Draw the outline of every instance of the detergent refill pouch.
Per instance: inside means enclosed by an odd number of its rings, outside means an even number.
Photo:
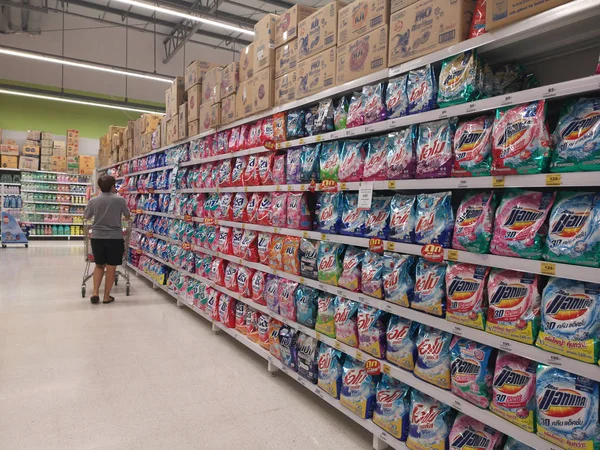
[[[358,416],[364,419],[371,419],[375,405],[376,389],[376,382],[374,376],[368,375],[364,364],[347,355],[343,364],[343,375],[340,399],[340,403]]]
[[[457,122],[456,118],[450,118],[437,121],[419,124],[419,129],[416,150],[416,156],[417,162],[415,178],[443,178],[451,176],[454,160],[453,145]]]
[[[362,237],[363,229],[363,225],[368,221],[368,211],[358,209],[358,194],[345,192],[342,193],[341,208],[340,234],[354,236]]]
[[[438,89],[434,70],[431,64],[419,69],[411,70],[408,75],[407,85],[408,107],[408,114],[413,114],[431,110],[437,106],[437,97]]]
[[[568,450],[584,449],[589,450],[600,450],[600,432],[598,406],[600,394],[600,388],[599,383],[580,376],[571,374],[560,369],[539,364],[536,375],[537,423],[537,435]]]
[[[362,266],[365,250],[357,248],[353,246],[348,246],[345,251],[343,260],[342,271],[338,281],[338,286],[354,292],[360,292],[361,286],[361,278]]]
[[[487,409],[491,401],[493,370],[496,358],[496,350],[490,347],[468,339],[455,336],[452,341],[451,346],[451,389],[454,394],[467,400],[483,409]]]
[[[345,357],[345,354],[321,342],[319,350],[318,369],[318,379],[317,383],[320,388],[334,398],[339,399],[341,390],[343,372],[342,368]]]
[[[362,235],[366,238],[379,238],[384,240],[388,239],[391,198],[388,196],[373,196],[370,209],[367,213],[367,219],[362,228]]]
[[[596,267],[600,267],[600,195],[590,192],[568,192],[560,191],[558,195],[550,216],[548,234],[543,258],[552,261]]]
[[[391,208],[388,239],[399,242],[410,243],[415,243],[415,234],[416,214],[415,207],[416,197],[411,195],[396,194],[391,198],[390,207]]]
[[[405,255],[393,252],[385,252],[383,259],[383,268],[382,275],[384,294],[384,300],[406,307],[410,307],[414,294],[414,267],[415,257],[411,255]]]
[[[298,373],[312,383],[317,385],[318,371],[318,340],[303,333],[299,332],[297,340],[297,353]]]
[[[319,246],[317,259],[318,277],[318,281],[326,283],[334,286],[338,286],[338,281],[342,272],[343,256],[345,249],[345,244],[336,244],[324,241],[322,241]]]
[[[397,439],[405,441],[408,433],[409,420],[410,400],[409,396],[410,390],[409,386],[397,380],[392,378],[388,374],[383,374],[377,386],[376,395],[376,404],[372,419],[374,423]]]
[[[358,347],[357,315],[358,311],[359,303],[337,296],[335,300],[335,315],[334,315],[336,339],[341,342],[355,348]]]
[[[298,332],[293,328],[283,324],[279,331],[279,344],[282,363],[291,369],[297,372],[297,344]]]
[[[491,144],[493,120],[492,116],[482,116],[477,118],[459,123],[455,132],[453,149],[454,155],[454,162],[452,173],[452,177],[466,177],[489,176],[491,168]]]
[[[314,229],[319,232],[333,234],[338,234],[340,229],[342,213],[342,200],[343,194],[340,192],[333,193],[323,192],[317,192],[317,198],[316,209],[314,219],[315,224]]]
[[[561,111],[557,126],[553,136],[556,148],[552,154],[550,172],[600,171],[600,98],[578,98],[580,99],[567,101]]]
[[[451,362],[450,347],[452,336],[450,333],[442,331],[426,325],[421,325],[417,337],[417,360],[415,364],[414,374],[419,378],[429,383],[444,389],[450,390],[451,386],[450,367]]]
[[[417,354],[416,340],[419,327],[419,323],[391,314],[388,324],[386,336],[386,359],[393,364],[405,370],[413,371]]]
[[[343,141],[328,141],[321,144],[321,149],[319,159],[320,180],[331,180],[338,181],[338,175],[340,164],[340,158],[342,143]]]
[[[458,413],[450,433],[449,444],[450,442],[450,450],[468,450],[472,449],[483,450],[496,450],[499,446],[505,436],[493,428],[473,418],[462,413]]]
[[[600,348],[600,284],[557,278],[551,278],[543,291],[541,311],[541,328],[535,345],[547,351],[561,354],[584,362],[597,364]]]
[[[495,195],[493,191],[483,192],[470,191],[466,194],[457,210],[452,241],[452,248],[482,254],[488,253],[491,239],[492,239],[494,214],[496,209]]]
[[[429,244],[438,244],[445,248],[449,248],[451,244],[454,225],[454,216],[451,204],[451,191],[431,194],[417,194],[416,208],[415,242],[422,245]]]
[[[485,285],[489,272],[489,267],[475,265],[464,263],[455,263],[449,262],[446,272],[446,319],[450,321],[481,330],[485,330],[485,322],[487,315],[487,308],[484,302],[484,291]]]
[[[490,410],[497,415],[532,433],[536,431],[535,420],[535,412],[536,408],[535,401],[536,377],[537,362],[506,352],[500,351],[497,358],[492,388],[492,401],[489,406]]]
[[[360,304],[358,310],[357,325],[359,340],[359,349],[379,359],[385,358],[386,346],[386,328],[389,315],[383,311],[368,305]]]
[[[410,394],[409,429],[406,445],[410,450],[448,450],[448,441],[450,432],[455,415],[455,411],[449,406],[436,400],[429,396],[417,390],[413,389]]]
[[[334,339],[336,338],[335,329],[335,295],[320,291],[318,291],[317,302],[317,315],[315,329],[318,332]]]
[[[415,154],[418,131],[418,125],[412,125],[408,127],[391,133],[386,136],[386,146],[388,149],[386,164],[387,162],[387,180],[409,179],[414,177],[416,165],[416,154]]]
[[[442,108],[462,103],[470,102],[476,100],[479,94],[477,87],[478,81],[478,60],[476,50],[469,50],[446,59],[443,62],[439,78],[438,99],[438,105]]]
[[[440,317],[444,317],[446,304],[445,296],[446,296],[445,276],[447,267],[445,263],[436,263],[428,261],[423,258],[419,258],[416,266],[414,296],[410,308],[418,310]]]
[[[318,291],[310,287],[303,285],[299,285],[294,294],[296,307],[296,314],[297,322],[314,330],[317,314],[317,301]]]

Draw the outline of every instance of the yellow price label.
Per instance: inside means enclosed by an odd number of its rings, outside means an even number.
[[[305,238],[305,239],[309,238],[309,235],[308,231],[303,231],[303,235],[302,233],[303,238]]]
[[[304,138],[300,138],[299,141],[299,145],[303,145],[305,143],[305,139]]]
[[[383,364],[383,372],[388,375],[390,375],[391,369],[389,365],[387,364]]]
[[[316,142],[321,142],[323,140],[323,136],[321,135],[317,135],[316,138]]]
[[[387,243],[386,241],[386,250],[389,251],[393,251],[395,250],[395,246],[394,242],[392,242],[388,241]]]
[[[320,332],[316,332],[316,336],[317,340],[321,340],[322,336]]]
[[[363,356],[362,352],[358,351],[356,351],[355,358],[361,361],[363,360]]]
[[[321,233],[320,239],[323,241],[327,240],[327,235],[323,233]]]
[[[338,350],[341,350],[341,347],[340,342],[336,341],[334,346],[336,346],[334,347]]]
[[[220,188],[217,187],[216,189],[216,193],[220,193]]]
[[[552,276],[556,275],[556,265],[555,263],[547,262],[542,262],[541,265],[541,273],[544,275]]]
[[[346,182],[342,182],[338,184],[339,190],[346,190],[348,189],[347,186]]]
[[[561,174],[547,174],[546,177],[546,185],[549,186],[560,186],[562,183],[562,178]]]
[[[300,184],[300,191],[306,191],[306,185],[302,184]]]
[[[293,189],[292,190],[292,185],[287,185],[287,189],[288,191],[292,191]]]
[[[395,181],[388,181],[388,189],[394,189],[396,188],[396,184]]]
[[[498,177],[493,177],[492,182],[492,186],[494,187],[501,188],[505,186],[505,178],[502,176]]]
[[[244,223],[241,224],[241,229],[245,230],[246,228],[246,224]]]
[[[306,281],[304,277],[300,277],[299,280],[299,281],[301,284],[305,284],[305,280]]]
[[[276,191],[280,191],[282,190],[281,185],[276,185]]]
[[[448,250],[447,257],[448,260],[454,261],[458,261],[458,259],[459,255],[457,250]]]
[[[277,275],[278,273],[277,269],[272,269],[272,274]]]
[[[289,148],[290,146],[290,142],[288,141],[286,141],[284,146],[285,148]]]
[[[248,192],[248,188],[246,185],[244,188],[244,192]]]
[[[278,227],[274,227],[273,230],[274,233],[278,233],[280,232],[280,228]]]

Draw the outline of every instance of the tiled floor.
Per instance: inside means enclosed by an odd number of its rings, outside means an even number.
[[[81,242],[34,242],[29,249],[14,247],[0,250],[0,450],[95,449],[109,450],[124,449],[371,449],[371,437],[363,429],[283,374],[271,378],[266,369],[266,361],[227,335],[214,335],[207,322],[186,308],[176,308],[173,299],[161,292],[152,290],[145,280],[132,276],[132,296],[126,297],[120,284],[113,292],[117,300],[111,305],[92,305],[79,294],[84,265]]]

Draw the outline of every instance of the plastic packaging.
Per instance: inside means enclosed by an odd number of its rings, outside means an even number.
[[[456,218],[452,241],[452,248],[460,250],[465,250],[470,252],[483,254],[488,253],[493,231],[493,221],[496,205],[494,193],[490,192],[468,192],[463,199],[456,213]]]
[[[452,170],[452,177],[465,177],[486,176],[490,175],[492,156],[491,150],[493,118],[490,116],[482,116],[477,118],[459,123],[454,136],[453,150],[454,154],[454,164]]]
[[[416,201],[415,242],[422,245],[427,244],[438,244],[445,248],[449,248],[452,238],[452,234],[454,226],[454,217],[451,202],[451,191],[431,194],[419,194]]]
[[[418,355],[414,371],[415,376],[431,384],[447,390],[451,389],[450,364],[450,347],[452,336],[451,334],[425,325],[421,325],[417,337],[417,347]]]
[[[411,70],[408,75],[407,85],[408,105],[408,114],[414,114],[434,109],[437,105],[437,86],[436,79],[433,67],[428,65],[420,69]]]
[[[487,308],[484,302],[484,289],[486,280],[489,273],[489,267],[475,265],[464,263],[455,263],[449,262],[446,271],[446,316],[447,320],[481,330],[485,330],[485,322],[487,315]]]
[[[460,338],[455,336],[452,341],[451,346],[451,389],[454,394],[467,400],[483,409],[487,409],[491,401],[493,372],[496,358],[496,353],[495,349],[474,341],[464,338]]]
[[[454,156],[453,151],[453,145],[456,126],[456,119],[452,118],[433,122],[423,123],[419,125],[419,132],[416,149],[416,153],[417,165],[415,174],[416,178],[438,178],[451,176]]]

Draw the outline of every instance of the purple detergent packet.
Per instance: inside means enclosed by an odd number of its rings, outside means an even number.
[[[442,178],[451,176],[454,161],[453,150],[453,143],[456,126],[456,118],[451,118],[433,122],[424,123],[419,126],[419,134],[416,149],[417,162],[416,173],[416,178]]]
[[[365,105],[364,106],[364,123],[368,124],[386,120],[387,116],[387,109],[385,105],[384,94],[384,83],[378,83],[371,86],[364,86],[362,89]]]
[[[362,233],[364,237],[373,238],[387,239],[389,232],[389,226],[391,197],[385,196],[377,196],[372,198],[371,208],[367,213],[367,220],[363,226]]]
[[[367,220],[367,211],[358,209],[358,194],[343,192],[342,198],[340,234],[355,236],[362,236],[362,226]]]
[[[272,173],[273,181],[274,184],[286,184],[286,155],[278,155],[274,157]]]
[[[408,114],[413,114],[431,110],[435,108],[437,104],[437,84],[435,74],[430,64],[420,69],[413,70],[409,72],[407,84],[408,106]]]
[[[416,151],[415,153],[418,129],[418,125],[412,125],[407,128],[388,134],[388,139],[390,142],[387,147],[389,149],[387,155],[387,179],[392,180],[414,178],[416,163]]]
[[[263,296],[267,304],[268,309],[278,314],[279,312],[278,298],[277,296],[278,290],[278,286],[280,279],[278,276],[269,274],[266,278]]]
[[[359,339],[359,349],[360,349],[377,358],[383,359],[386,355],[386,334],[388,315],[383,311],[368,305],[360,304],[358,310],[357,326]]]
[[[286,159],[286,176],[287,184],[297,184],[301,182],[301,166],[300,162],[301,150],[300,148],[292,148],[288,149]]]

